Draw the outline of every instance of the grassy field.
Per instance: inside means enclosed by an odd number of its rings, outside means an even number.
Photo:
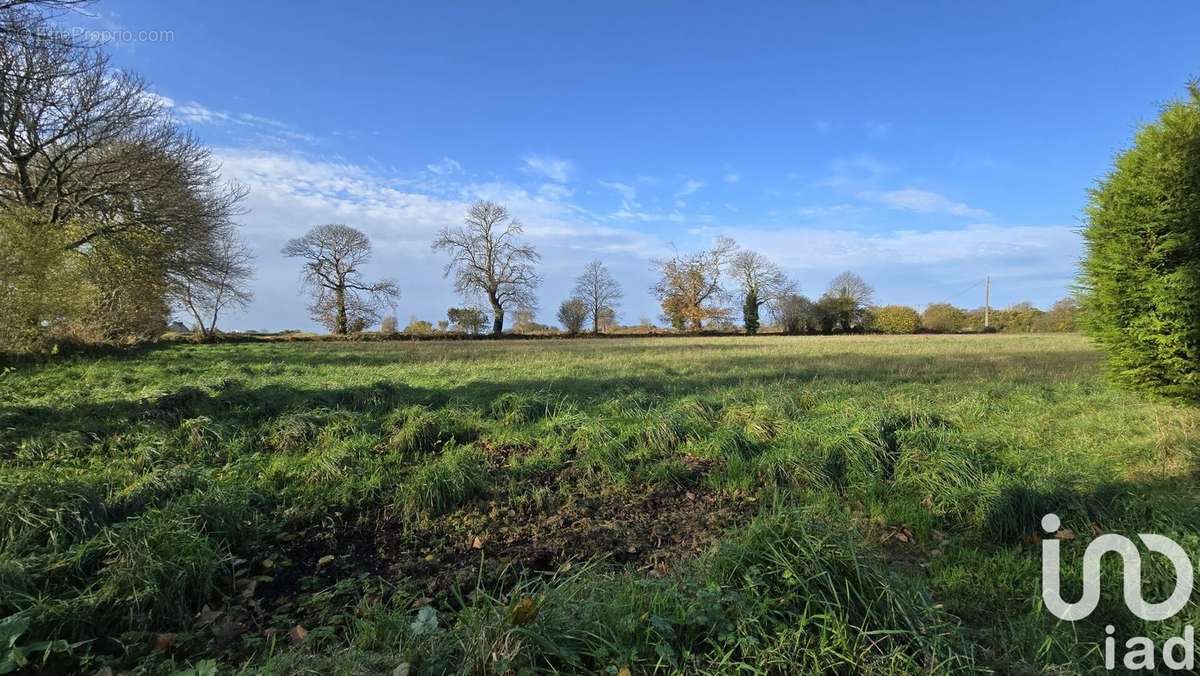
[[[1057,512],[1077,539],[1064,541],[1066,598],[1076,598],[1082,547],[1098,532],[1159,532],[1200,553],[1200,493],[1194,490],[1200,411],[1143,400],[1106,384],[1097,353],[1078,335],[837,337],[174,345],[124,357],[78,358],[5,370],[0,379],[0,631],[45,671],[135,670],[140,673],[486,673],[979,672],[1032,673],[1100,670],[1105,623],[1122,635],[1168,636],[1200,618],[1194,605],[1168,623],[1144,624],[1123,608],[1117,575],[1107,575],[1101,607],[1086,622],[1060,623],[1041,608],[1038,522],[1046,511]],[[1147,598],[1163,598],[1174,581],[1148,557]]]

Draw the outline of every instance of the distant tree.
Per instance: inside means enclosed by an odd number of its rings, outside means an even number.
[[[861,328],[866,310],[872,304],[873,290],[862,278],[852,272],[847,271],[840,274],[832,280],[823,298],[824,308],[832,313],[836,323],[843,332],[850,332],[856,327]]]
[[[920,326],[920,315],[911,307],[899,305],[890,305],[874,309],[872,316],[872,328],[883,333],[894,334],[907,334],[916,333]]]
[[[660,279],[652,288],[652,292],[660,302],[666,319],[677,328],[689,327],[692,331],[701,329],[704,322],[724,320],[729,317],[729,309],[722,304],[729,296],[721,285],[722,275],[736,251],[736,242],[727,238],[719,238],[712,249],[688,255],[677,254],[669,259],[656,259],[651,266],[660,274]]]
[[[561,304],[557,314],[557,318],[567,332],[573,335],[579,333],[587,319],[589,314],[588,302],[580,298],[572,298],[565,301]]]
[[[465,220],[465,225],[457,229],[443,228],[432,245],[433,249],[447,252],[451,258],[445,269],[445,275],[454,274],[456,290],[465,296],[482,296],[489,304],[493,313],[492,335],[500,335],[503,331],[505,310],[510,307],[536,306],[534,292],[542,280],[533,266],[541,258],[531,245],[520,243],[517,238],[523,233],[522,225],[512,217],[504,206],[488,201],[478,201],[470,209]]]
[[[934,303],[927,306],[922,314],[921,321],[923,328],[927,331],[939,333],[955,333],[963,330],[967,324],[967,317],[965,311],[948,303]]]
[[[774,321],[779,325],[785,334],[796,335],[814,330],[815,312],[813,303],[802,295],[795,293],[788,293],[778,298],[771,306],[771,310]]]
[[[754,251],[744,250],[734,255],[730,263],[730,273],[739,286],[743,300],[743,318],[748,334],[752,335],[757,331],[760,309],[764,306],[769,306],[782,296],[796,292],[796,286],[784,273],[780,267],[766,257]],[[751,329],[751,315],[755,328]]]
[[[388,315],[383,318],[380,323],[380,331],[385,334],[393,334],[397,333],[398,327],[398,323],[397,318],[393,315]]]
[[[1044,312],[1029,302],[1019,302],[1001,310],[992,310],[991,315],[991,323],[997,331],[1012,333],[1029,333],[1034,331],[1034,327]]]
[[[1164,106],[1158,120],[1139,128],[1132,147],[1117,156],[1114,169],[1091,190],[1083,233],[1086,249],[1079,282],[1082,289],[1083,327],[1107,354],[1110,370],[1121,382],[1158,395],[1200,402],[1200,81],[1191,82],[1185,99]]]
[[[411,335],[424,335],[432,333],[433,328],[430,322],[413,318],[405,328],[404,333]]]
[[[755,335],[759,327],[759,305],[757,291],[753,288],[751,288],[745,293],[743,305],[743,323],[745,331],[748,335]]]
[[[622,292],[619,283],[612,276],[600,260],[593,260],[585,268],[582,274],[577,278],[574,292],[576,297],[584,301],[588,311],[588,317],[592,320],[594,334],[601,330],[601,318],[607,311],[615,316],[615,312],[622,297]]]
[[[218,238],[192,257],[188,264],[178,266],[174,272],[168,274],[171,298],[174,304],[183,309],[194,319],[197,330],[207,341],[215,336],[220,315],[223,311],[246,307],[253,301],[253,293],[249,285],[253,275],[253,254],[232,228],[224,229]]]
[[[450,308],[447,312],[447,318],[450,324],[454,326],[459,330],[472,335],[478,335],[482,330],[486,322],[484,312],[478,308],[470,307],[465,308]]]
[[[1072,332],[1076,330],[1076,318],[1078,310],[1077,302],[1074,298],[1068,297],[1058,301],[1047,311],[1039,315],[1034,321],[1033,330],[1039,332]]]
[[[843,314],[846,303],[835,297],[825,294],[818,299],[812,306],[813,320],[818,330],[823,334],[827,335],[832,334],[839,324],[839,319]]]
[[[364,330],[378,320],[382,309],[393,305],[400,292],[394,281],[387,280],[371,283],[364,281],[361,268],[370,260],[371,248],[369,240],[364,233],[347,225],[329,224],[314,227],[303,237],[290,240],[282,250],[283,256],[303,259],[302,284],[311,291],[313,299],[309,307],[312,318],[336,334],[343,335],[351,332]]]
[[[528,333],[535,332],[539,326],[536,320],[536,309],[532,307],[525,306],[516,308],[512,330],[515,333]]]
[[[438,331],[442,333],[448,332],[449,324],[448,320],[444,319],[438,319],[436,326]]]
[[[612,330],[617,326],[615,309],[605,307],[600,310],[598,323],[601,332],[606,332]]]

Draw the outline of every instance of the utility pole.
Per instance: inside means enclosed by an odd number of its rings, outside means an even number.
[[[985,279],[985,315],[984,328],[986,329],[990,327],[990,274]]]

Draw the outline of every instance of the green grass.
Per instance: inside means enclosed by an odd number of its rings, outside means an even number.
[[[1106,576],[1104,602],[1084,623],[1059,623],[1041,608],[1038,521],[1053,510],[1081,537],[1065,544],[1064,583],[1078,585],[1078,558],[1093,532],[1161,532],[1200,554],[1200,496],[1194,489],[1200,411],[1142,399],[1106,384],[1099,354],[1078,335],[698,338],[589,340],[171,345],[130,356],[80,357],[6,370],[0,377],[0,619],[21,617],[22,645],[52,639],[84,644],[50,655],[39,669],[56,674],[101,667],[167,674],[195,666],[250,673],[390,673],[404,663],[415,673],[581,672],[750,673],[1070,672],[1102,669],[1103,626],[1164,638],[1199,618],[1194,605],[1170,622],[1145,625],[1123,609],[1117,575]],[[1160,565],[1148,567],[1148,598],[1172,584]],[[299,624],[308,632],[302,642],[287,636]]]

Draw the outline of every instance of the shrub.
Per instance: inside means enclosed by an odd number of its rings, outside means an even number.
[[[432,324],[428,321],[413,319],[409,323],[404,332],[411,335],[425,335],[433,332]]]
[[[967,324],[967,315],[965,311],[948,303],[934,303],[927,306],[921,317],[921,325],[927,331],[939,333],[954,333],[964,330]]]
[[[916,311],[910,307],[899,305],[891,305],[875,309],[873,317],[873,328],[878,331],[890,334],[909,334],[914,333],[921,327],[920,317]]]
[[[573,335],[580,332],[588,316],[588,309],[586,304],[582,299],[576,298],[571,298],[562,303],[557,313],[557,318],[567,332]]]
[[[1165,106],[1157,122],[1143,126],[1136,134],[1133,147],[1118,156],[1113,170],[1091,192],[1083,233],[1087,249],[1079,282],[1086,292],[1083,299],[1085,329],[1106,352],[1112,373],[1122,382],[1153,393],[1195,400],[1200,399],[1200,262],[1200,82],[1191,83],[1188,98]]]

